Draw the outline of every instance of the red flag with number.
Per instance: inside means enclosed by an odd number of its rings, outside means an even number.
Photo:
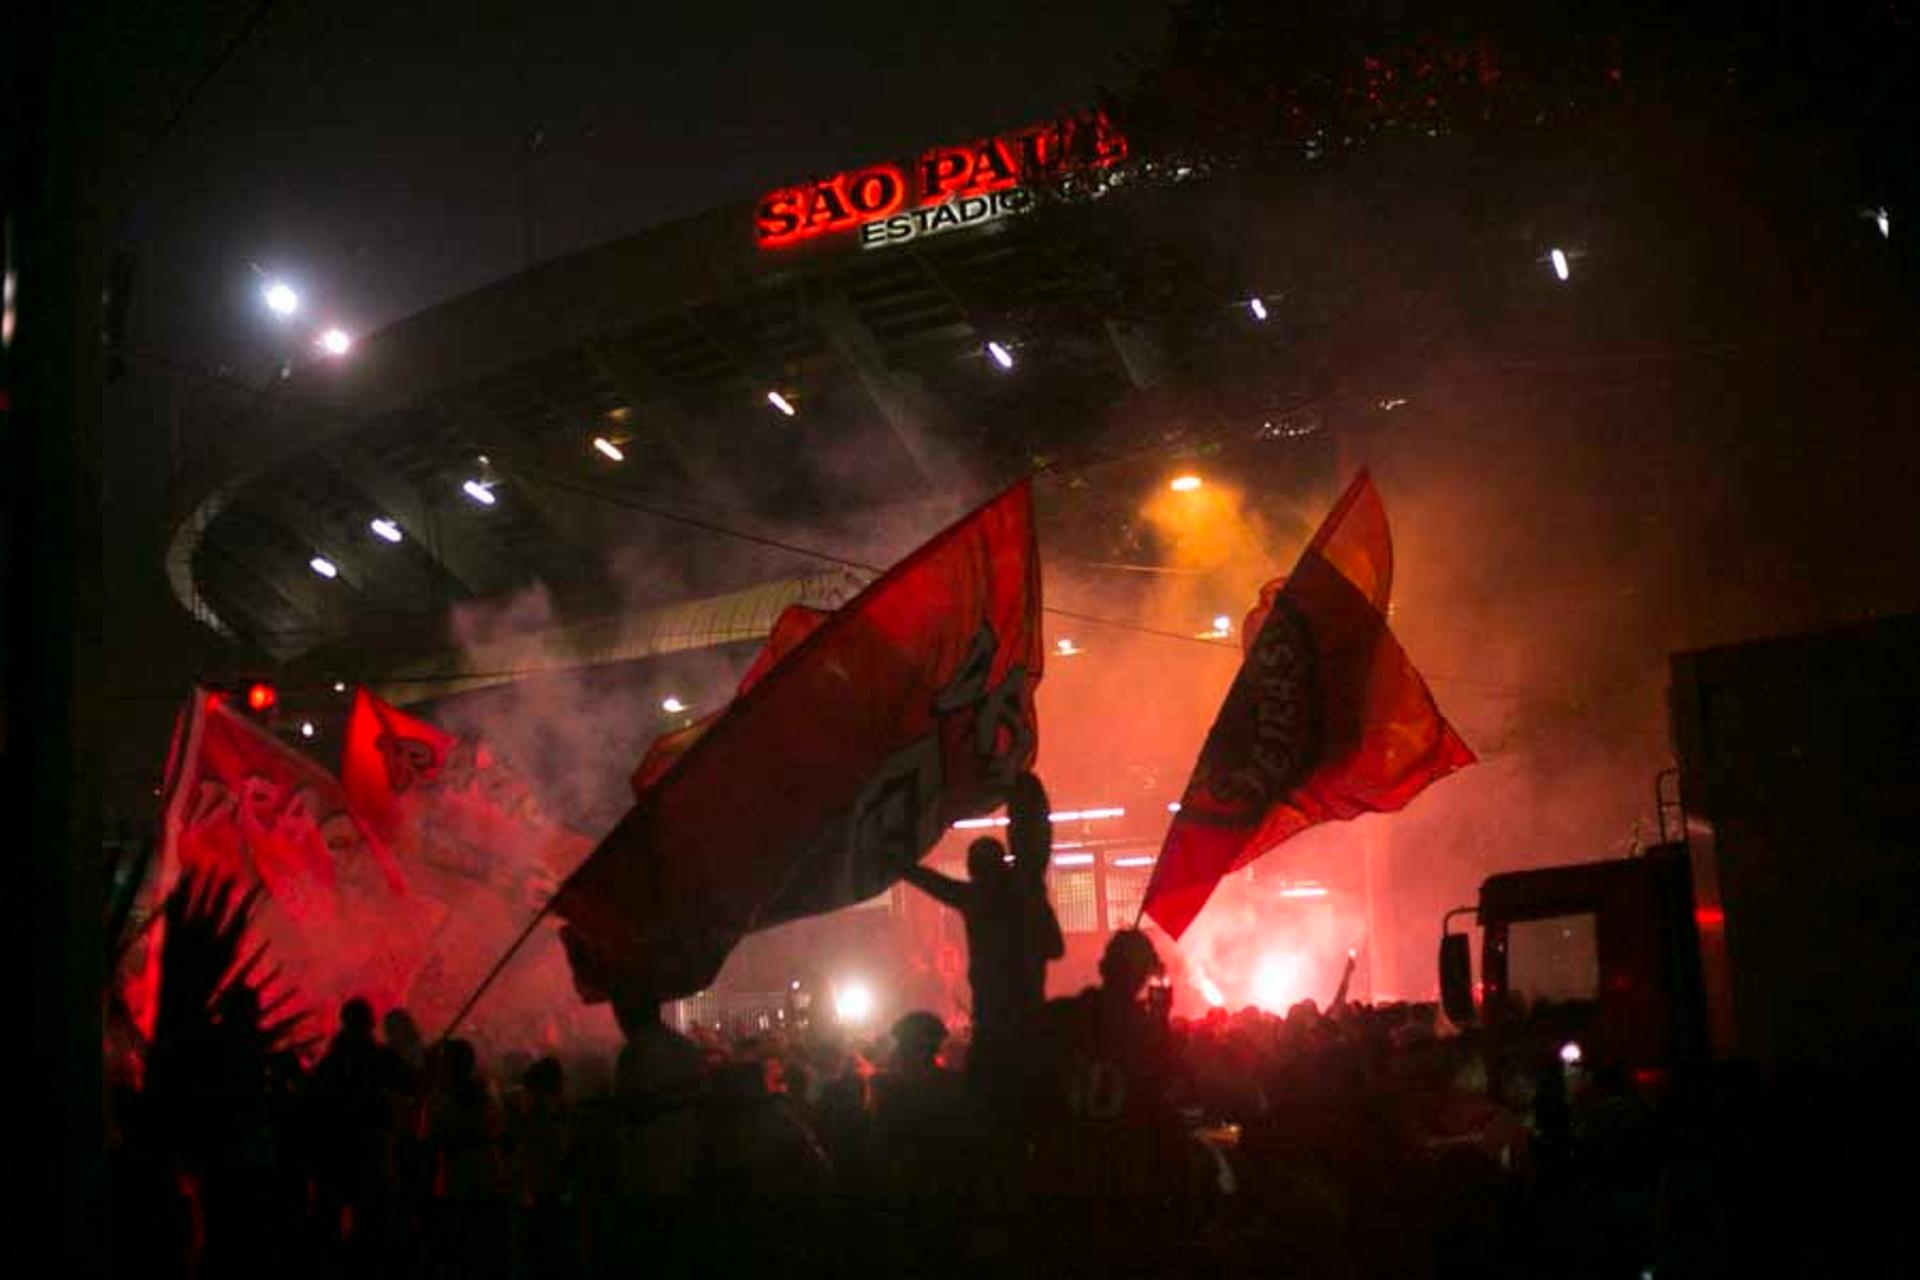
[[[442,908],[441,919],[407,1000],[411,1010],[430,1026],[449,1019],[558,885],[589,853],[593,842],[547,817],[531,789],[486,742],[457,736],[360,688],[347,721],[340,775],[348,803],[379,847],[390,852],[420,895]],[[521,988],[539,988],[541,969],[560,963],[556,947],[538,946],[517,965],[515,996],[495,999],[496,1009],[526,1004]]]
[[[955,820],[991,810],[1035,755],[1033,695],[1042,665],[1039,574],[1029,489],[1023,482],[949,528],[834,613],[813,620],[797,616],[735,700],[690,738],[652,752],[637,778],[637,803],[558,896],[578,984],[591,999],[624,982],[662,999],[690,994],[709,986],[735,941],[752,930],[863,901],[888,888]]]
[[[326,1022],[346,997],[362,994],[382,1006],[400,1002],[424,954],[428,921],[402,873],[355,820],[340,785],[321,765],[284,743],[235,707],[225,694],[197,691],[168,784],[159,874],[167,883],[182,870],[203,870],[266,891],[253,927],[286,979]]]
[[[1391,540],[1383,505],[1368,475],[1362,471],[1330,513],[1288,576],[1268,583],[1245,624],[1246,656],[1202,749],[1148,886],[1143,912],[1178,939],[1225,876],[1314,824],[1402,808],[1431,782],[1476,761],[1474,755],[1443,717],[1426,685],[1386,625],[1393,570]]]

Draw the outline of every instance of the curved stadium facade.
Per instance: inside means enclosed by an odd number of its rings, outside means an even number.
[[[1192,200],[1190,176],[1139,158],[1102,116],[1089,114],[785,188],[525,271],[360,341],[350,362],[301,369],[253,403],[184,474],[166,566],[176,598],[205,625],[277,661],[289,690],[362,680],[405,702],[431,699],[529,672],[563,648],[582,666],[755,641],[788,602],[836,603],[864,573],[781,548],[824,548],[858,564],[882,563],[993,486],[1066,458],[1123,455],[1172,440],[1163,403],[1187,371],[1231,353],[1220,331],[1245,330],[1245,304],[1224,281],[1204,312],[1142,311],[1136,224],[1142,207]],[[536,582],[548,592],[560,631],[455,648],[443,624],[450,605],[509,597]],[[1048,511],[1057,535],[1098,558],[1127,537],[1131,503],[1065,484]],[[1256,413],[1302,393],[1272,364],[1245,394]],[[397,544],[370,530],[376,518],[398,528]],[[318,555],[338,569],[329,579],[309,567]]]

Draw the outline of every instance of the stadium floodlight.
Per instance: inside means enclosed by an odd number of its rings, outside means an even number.
[[[384,517],[370,520],[369,528],[375,535],[388,542],[396,544],[401,542],[404,536],[399,526],[393,521]]]
[[[987,351],[994,361],[1004,370],[1011,370],[1014,366],[1014,358],[1009,349],[997,341],[989,341],[986,345]]]
[[[337,327],[329,327],[318,336],[317,345],[323,354],[335,358],[344,357],[352,348],[352,339],[345,331]]]
[[[1212,621],[1213,630],[1223,634],[1230,634],[1233,626],[1230,616],[1226,615],[1216,615]]]
[[[318,575],[328,579],[336,578],[338,574],[337,566],[327,558],[317,555],[309,560],[310,568]]]
[[[462,490],[473,501],[484,506],[493,506],[497,500],[488,485],[477,480],[469,479],[463,483]]]
[[[772,390],[767,393],[767,400],[775,408],[788,417],[793,417],[797,415],[797,408],[779,390]]]
[[[624,461],[625,455],[622,449],[612,441],[603,436],[596,436],[591,441],[592,447],[608,459],[616,463]]]
[[[269,310],[280,318],[290,318],[300,310],[301,300],[299,293],[286,282],[279,280],[271,280],[262,288],[262,296]]]
[[[336,680],[333,684],[332,688],[335,693],[344,693],[348,691],[348,686],[345,681]]]
[[[1883,239],[1890,238],[1890,212],[1883,207],[1876,210],[1874,216],[1875,223]]]
[[[1169,488],[1175,492],[1190,492],[1199,490],[1203,485],[1202,479],[1197,475],[1187,473],[1176,477],[1170,481]]]
[[[1555,247],[1551,251],[1549,256],[1554,273],[1560,281],[1565,282],[1570,279],[1570,265],[1567,255],[1561,248]]]
[[[316,730],[312,720],[303,720],[300,725],[300,733],[303,738],[311,738],[315,736]]]
[[[669,696],[661,702],[662,710],[669,714],[681,714],[687,710],[687,705],[681,700],[675,696]]]
[[[1256,320],[1264,322],[1268,317],[1268,310],[1263,300],[1257,296],[1249,299],[1249,309]]]

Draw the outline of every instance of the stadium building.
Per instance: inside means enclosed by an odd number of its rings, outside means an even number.
[[[1328,484],[1336,462],[1323,399],[1301,341],[1315,317],[1238,276],[1235,255],[1181,230],[1207,222],[1212,180],[1202,171],[1140,155],[1102,114],[1089,113],[809,180],[534,268],[358,340],[350,359],[299,366],[182,449],[167,572],[178,601],[203,625],[274,662],[283,731],[310,724],[308,748],[327,760],[354,684],[458,725],[519,721],[524,698],[586,718],[598,760],[583,768],[578,743],[508,742],[506,748],[584,830],[605,829],[626,804],[625,777],[652,736],[722,703],[778,613],[793,602],[832,607],[964,508],[1021,475],[1037,474],[1048,564],[1125,567],[1158,554],[1136,513],[1141,495],[1196,459],[1296,493]],[[1107,930],[1132,922],[1185,762],[1111,760],[1111,785],[1078,780],[1055,797],[1063,811],[1054,892],[1083,973]],[[965,990],[955,925],[899,889],[873,905],[920,940],[925,982]],[[776,994],[791,981],[769,970],[746,984]],[[958,869],[961,841],[931,860]],[[1048,644],[1074,651],[1065,629]]]

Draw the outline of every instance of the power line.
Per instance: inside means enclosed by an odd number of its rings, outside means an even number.
[[[828,563],[877,575],[884,572],[883,568],[801,545],[738,530],[713,522],[667,512],[546,473],[542,468],[517,468],[538,482],[582,496],[595,498],[637,513]],[[1234,642],[1191,633],[1172,631],[1052,606],[1043,606],[1044,613],[1085,623],[1239,653],[1240,645]],[[1426,677],[1430,681],[1478,687],[1517,696],[1521,691],[1518,687],[1470,678],[1434,674]]]
[[[128,172],[120,190],[123,197],[130,192],[201,95],[213,82],[245,44],[273,8],[274,0],[260,0],[246,19],[230,38],[165,120],[144,151]]]

